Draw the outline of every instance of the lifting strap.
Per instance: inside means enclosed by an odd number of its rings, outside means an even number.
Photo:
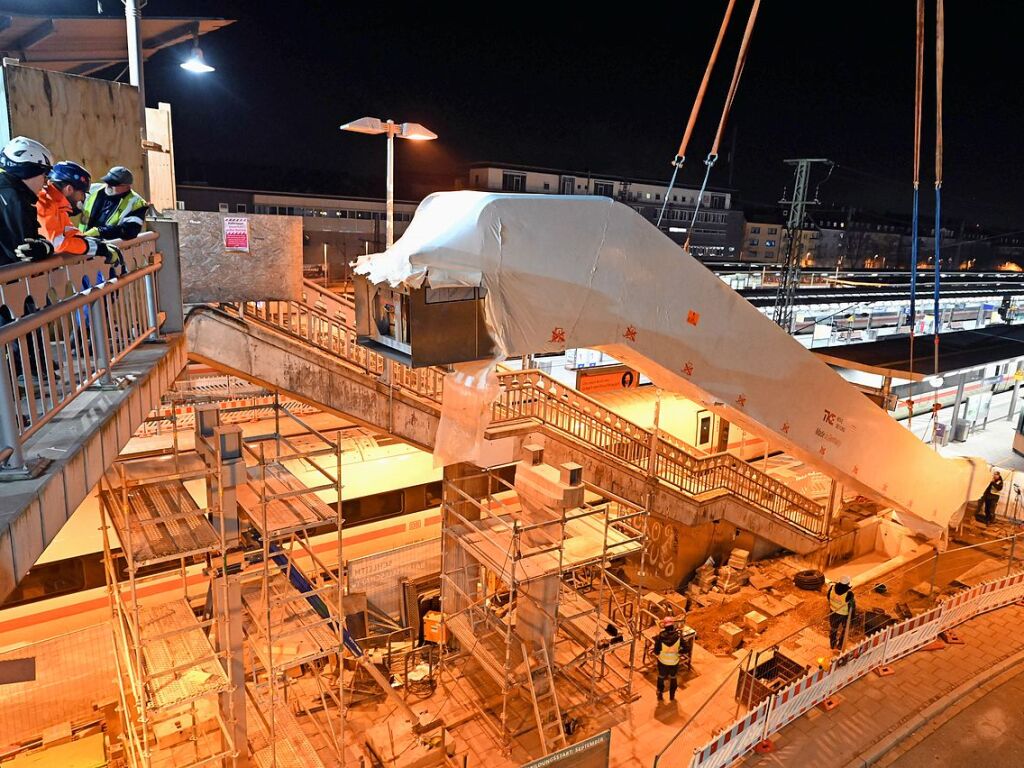
[[[750,40],[761,0],[754,0],[745,30],[737,58],[730,87],[726,98],[712,147],[705,161],[706,171],[696,203],[692,219],[687,231],[687,237],[683,247],[685,252],[689,253],[692,234],[703,199],[711,171],[718,158],[718,152],[721,139],[729,113],[731,109],[744,67]]]
[[[729,0],[722,23],[700,85],[677,153],[672,163],[674,169],[663,202],[656,225],[660,226],[678,173],[685,162],[685,155],[706,91],[710,76],[717,58],[736,0]]]
[[[911,387],[913,387],[914,359],[914,345],[916,318],[916,298],[917,268],[919,245],[919,192],[924,66],[925,24],[925,13],[924,0],[917,0],[916,34],[914,147],[912,236],[910,290],[910,308],[909,369],[911,376]],[[912,431],[914,403],[911,389],[908,411],[908,425]]]
[[[944,0],[937,0],[936,17],[936,124],[935,159],[935,226],[934,249],[934,334],[934,375],[938,377],[939,369],[940,299],[941,257],[941,202],[943,141],[942,128],[942,101],[944,57]],[[939,406],[938,395],[938,387],[934,387],[933,418],[937,427]],[[937,436],[933,427],[933,445],[937,448]]]

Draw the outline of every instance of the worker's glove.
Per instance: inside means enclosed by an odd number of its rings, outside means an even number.
[[[88,229],[83,232],[83,236],[88,237],[100,237],[100,231],[98,227],[93,227]]]
[[[101,240],[97,242],[96,252],[97,256],[104,257],[104,263],[120,268],[124,266],[124,258],[122,253],[118,247],[110,243]]]
[[[15,251],[17,258],[23,261],[38,261],[52,256],[54,252],[54,246],[48,241],[43,239],[29,238],[23,243],[16,247]]]

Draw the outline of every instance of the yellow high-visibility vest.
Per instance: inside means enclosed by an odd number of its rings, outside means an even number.
[[[658,656],[658,661],[662,664],[670,666],[678,665],[680,660],[680,655],[679,653],[681,641],[681,636],[672,644],[662,643],[661,651]]]
[[[831,612],[842,615],[848,615],[849,611],[849,603],[847,598],[847,594],[841,595],[836,594],[834,587],[830,587],[828,594],[829,607]]]
[[[147,204],[145,199],[131,189],[119,202],[115,209],[109,213],[106,221],[98,222],[98,226],[115,226],[126,221],[139,224],[144,227],[145,223],[143,219],[127,216],[131,212]],[[89,227],[87,223],[91,217],[92,210],[98,197],[98,193],[105,188],[106,184],[93,184],[85,202],[79,226],[82,231],[86,231]]]

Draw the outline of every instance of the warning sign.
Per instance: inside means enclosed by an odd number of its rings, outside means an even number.
[[[608,366],[591,369],[577,370],[576,388],[581,392],[588,393],[605,392],[639,387],[639,374],[634,370],[626,366],[619,365],[617,366]]]
[[[248,253],[250,251],[249,222],[248,218],[244,217],[225,217],[223,220],[223,243],[225,250],[231,251]]]

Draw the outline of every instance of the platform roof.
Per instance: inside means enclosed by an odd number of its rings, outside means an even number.
[[[7,13],[0,9],[0,55],[15,59],[28,66],[80,75],[88,75],[127,60],[126,22],[124,16],[56,16]],[[232,19],[189,17],[144,17],[141,21],[143,58],[147,59],[161,49],[188,41],[195,34],[204,35],[235,23]]]
[[[935,373],[933,358],[933,337],[929,335],[916,337],[914,345],[914,371],[911,375],[909,334],[866,343],[823,347],[811,350],[829,365],[908,380],[922,380]],[[993,325],[981,329],[942,333],[939,339],[939,376],[962,370],[1024,357],[1024,325]]]

